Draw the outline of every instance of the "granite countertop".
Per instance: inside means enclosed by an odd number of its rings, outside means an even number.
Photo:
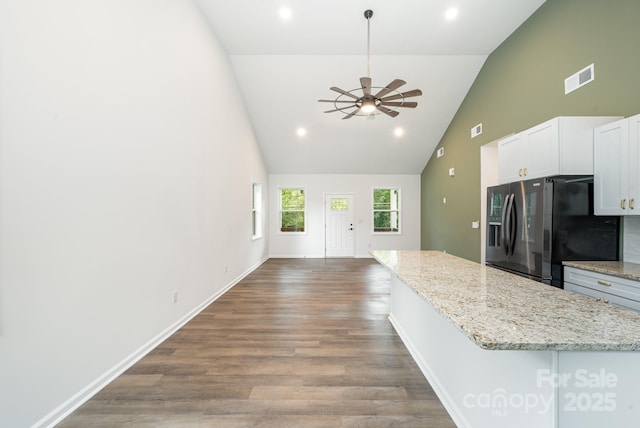
[[[566,266],[582,269],[598,273],[610,275],[636,281],[640,281],[640,264],[620,261],[566,261],[562,263]]]
[[[640,313],[618,307],[599,304],[589,298],[470,261],[437,251],[376,251],[370,252],[380,263],[392,271],[420,297],[431,305],[481,348],[491,350],[640,351]]]

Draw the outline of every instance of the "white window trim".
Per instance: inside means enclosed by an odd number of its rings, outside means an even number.
[[[251,198],[252,196],[251,207],[252,235],[252,240],[257,240],[263,238],[263,208],[262,187],[261,183],[253,182],[252,187]]]
[[[402,222],[403,224],[402,215],[403,210],[402,203],[402,190],[400,186],[372,186],[370,194],[371,225],[371,235],[387,236],[391,236],[402,235]],[[374,224],[374,194],[375,190],[381,190],[379,189],[390,190],[396,190],[398,193],[398,206],[397,210],[398,216],[398,231],[391,231],[387,232],[377,231],[374,230],[375,225]]]
[[[293,236],[298,235],[307,235],[308,229],[308,221],[307,208],[308,204],[307,193],[306,187],[302,186],[280,186],[278,189],[278,217],[277,234],[286,236],[291,235]],[[285,232],[281,230],[282,224],[282,189],[298,189],[303,191],[305,198],[305,206],[303,211],[305,223],[305,230],[301,232],[299,231],[293,231]]]

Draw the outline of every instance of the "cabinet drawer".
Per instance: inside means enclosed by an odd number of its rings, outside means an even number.
[[[635,301],[640,302],[640,283],[622,278],[597,273],[569,267],[565,267],[565,273],[564,282],[571,283],[622,298]]]
[[[597,301],[601,301],[603,293],[597,290],[590,288],[585,287],[572,283],[564,282],[564,290],[580,294],[585,296],[590,297]]]
[[[596,290],[571,283],[565,283],[564,287],[566,291],[574,292],[591,298],[594,300],[603,304],[608,304],[615,305],[638,311],[640,311],[640,302],[628,299]]]
[[[608,295],[605,293],[603,293],[602,301],[605,303],[609,303],[615,305],[620,306],[638,311],[640,311],[640,302],[635,300],[628,299],[614,295]]]

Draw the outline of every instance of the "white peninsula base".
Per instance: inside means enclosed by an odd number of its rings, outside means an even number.
[[[640,426],[640,351],[581,351],[545,349],[487,350],[474,343],[461,329],[391,271],[391,305],[390,320],[423,373],[458,426],[475,428],[552,427],[568,428],[635,427]],[[562,314],[558,314],[558,328],[565,328]]]

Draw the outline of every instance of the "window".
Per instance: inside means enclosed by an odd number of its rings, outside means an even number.
[[[262,189],[261,184],[257,183],[253,183],[252,188],[252,206],[251,210],[252,218],[252,239],[257,239],[262,237]]]
[[[280,208],[281,232],[305,232],[305,196],[304,189],[298,188],[282,188],[280,191]]]
[[[348,210],[348,200],[345,198],[331,198],[331,210],[334,211],[344,211]]]
[[[373,231],[385,233],[400,233],[400,190],[396,188],[375,188],[373,191]]]

